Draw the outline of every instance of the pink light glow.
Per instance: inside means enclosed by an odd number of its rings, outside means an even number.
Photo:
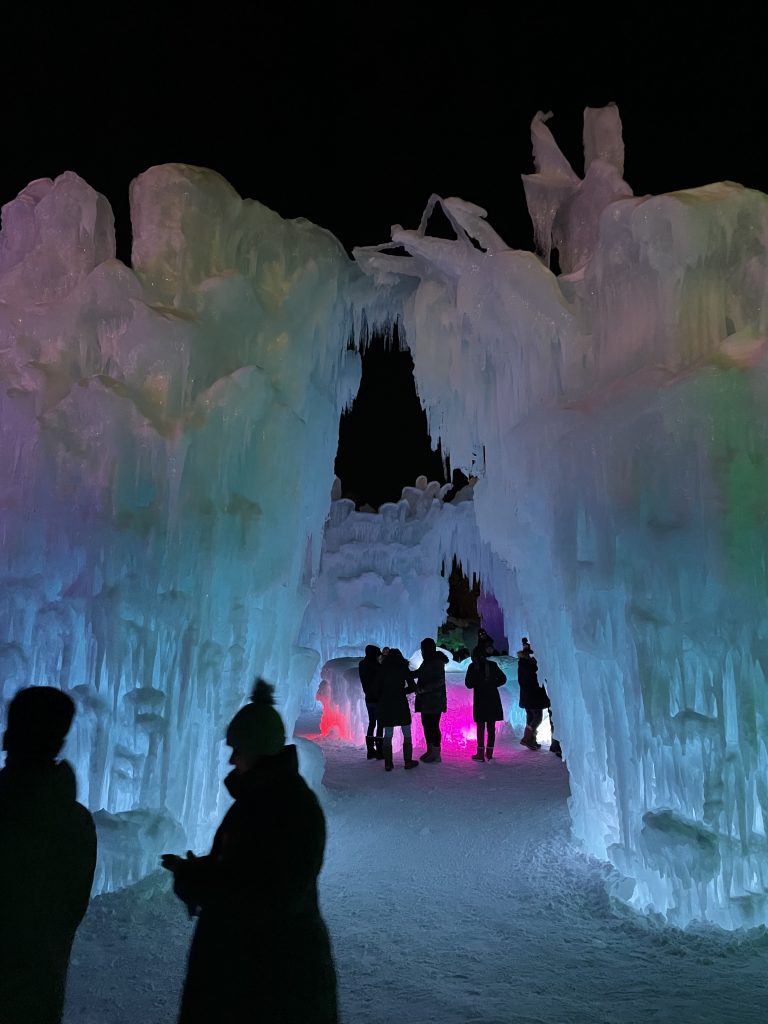
[[[453,683],[449,676],[447,689],[448,709],[441,717],[440,727],[443,738],[442,742],[443,748],[448,750],[463,751],[476,744],[477,728],[473,718],[473,693],[463,685],[463,676],[460,683]],[[415,743],[423,743],[424,739],[420,715],[414,715],[412,730]],[[496,723],[497,739],[511,728],[506,721]],[[507,701],[502,687],[501,693],[503,710],[507,714]]]
[[[320,735],[324,738],[332,738],[351,743],[358,742],[355,736],[356,731],[353,725],[349,711],[333,704],[331,694],[327,685],[323,684],[318,688],[317,697],[323,707],[320,723]],[[365,710],[364,701],[361,701],[364,714]],[[359,741],[362,742],[362,736]]]

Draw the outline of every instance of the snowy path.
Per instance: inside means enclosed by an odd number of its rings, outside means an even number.
[[[423,765],[411,771],[384,772],[380,762],[366,762],[360,752],[326,746],[329,844],[322,880],[322,902],[336,952],[343,1024],[626,1024],[760,1021],[766,1019],[768,935],[739,942],[719,932],[683,933],[651,927],[641,919],[610,908],[603,889],[603,867],[577,854],[568,840],[567,769],[551,754],[501,746],[498,762],[483,766],[453,754],[441,765]],[[165,877],[157,874],[131,890],[94,900],[76,943],[64,1024],[171,1024],[174,1020],[191,927],[181,906],[163,889]]]

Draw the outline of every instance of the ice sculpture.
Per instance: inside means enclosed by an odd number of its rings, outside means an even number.
[[[107,888],[143,874],[161,847],[185,832],[188,845],[203,844],[220,811],[224,727],[258,673],[277,683],[279,703],[290,735],[304,690],[316,668],[319,655],[296,644],[328,507],[340,412],[354,395],[359,381],[359,355],[346,349],[354,328],[350,304],[358,272],[333,236],[303,220],[286,221],[257,202],[242,199],[212,171],[177,164],[151,168],[132,183],[133,269],[117,261],[110,204],[73,173],[33,183],[4,208],[0,244],[0,493],[2,497],[0,584],[0,694],[4,699],[29,682],[58,683],[79,701],[79,713],[66,753],[76,765],[81,798],[100,813],[102,844],[101,884]],[[314,779],[322,767],[306,747],[301,759]]]
[[[425,221],[418,230],[393,229],[392,243],[355,252],[360,265],[391,298],[390,317],[400,316],[433,439],[440,438],[454,465],[468,466],[482,447],[485,456],[473,497],[479,535],[496,556],[483,578],[502,606],[511,636],[521,620],[545,664],[570,773],[574,830],[588,851],[616,865],[618,896],[681,926],[699,918],[729,928],[768,923],[767,771],[768,662],[766,484],[768,442],[766,357],[768,198],[731,182],[657,197],[632,197],[621,179],[620,123],[615,108],[585,116],[586,179],[580,183],[538,116],[533,125],[537,174],[525,184],[542,252],[555,241],[566,273],[557,278],[531,254],[502,249],[480,210],[456,199],[439,200],[455,230],[456,240],[429,237]],[[511,570],[494,579],[493,565]]]

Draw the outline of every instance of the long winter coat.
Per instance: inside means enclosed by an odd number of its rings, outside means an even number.
[[[447,696],[445,676],[445,666],[448,661],[447,656],[439,651],[424,659],[416,674],[418,686],[415,708],[417,712],[429,714],[437,714],[447,711]]]
[[[520,689],[520,695],[519,706],[527,710],[544,709],[551,707],[546,689],[539,684],[537,674],[537,663],[534,656],[518,656],[518,681]]]
[[[377,703],[379,699],[381,683],[381,665],[377,657],[370,657],[367,655],[359,662],[358,669],[359,675],[365,698],[366,703]]]
[[[475,658],[467,670],[465,681],[465,686],[473,691],[473,718],[476,723],[501,721],[504,716],[498,688],[506,684],[506,676],[495,662],[482,658]]]
[[[317,881],[325,851],[325,820],[317,799],[299,774],[296,747],[285,746],[276,756],[264,758],[246,773],[231,772],[225,783],[235,800],[216,833],[210,855],[184,862],[175,872],[174,891],[199,918],[190,952],[179,1024],[256,1024],[337,1024],[336,979],[329,937],[318,906]]]
[[[70,952],[76,930],[87,908],[96,862],[96,836],[92,815],[76,801],[75,777],[69,763],[49,761],[33,765],[9,765],[0,772],[0,1021],[4,1024],[57,1024],[61,1017]]]
[[[381,665],[380,694],[377,709],[378,724],[384,727],[411,725],[411,714],[407,694],[413,692],[415,688],[412,674],[405,659],[390,652]]]

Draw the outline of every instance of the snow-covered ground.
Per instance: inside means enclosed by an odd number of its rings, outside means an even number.
[[[405,772],[398,757],[392,774],[350,747],[327,745],[326,806],[329,840],[320,896],[336,953],[343,1024],[627,1024],[760,1021],[766,1018],[768,935],[764,930],[741,938],[712,930],[682,932],[661,928],[609,904],[603,884],[607,868],[579,854],[569,841],[567,768],[544,748],[532,754],[508,738],[494,764],[479,764],[450,752],[443,763]],[[75,941],[64,1024],[170,1024],[174,1021],[192,924],[167,888],[167,878],[159,872],[131,889],[95,899]]]

